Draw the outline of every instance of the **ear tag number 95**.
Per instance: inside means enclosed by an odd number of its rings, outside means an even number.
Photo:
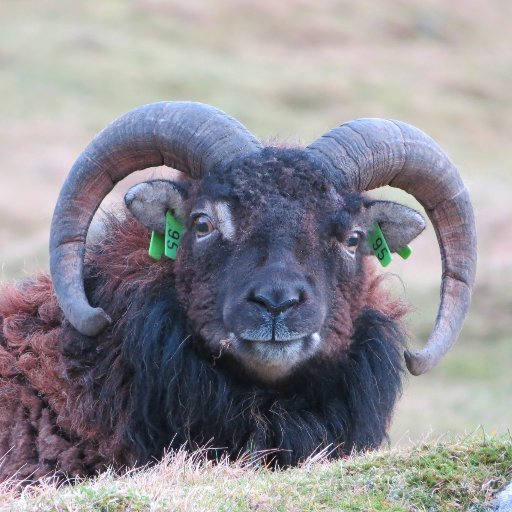
[[[185,230],[182,223],[177,219],[168,211],[166,214],[166,219],[165,234],[163,235],[154,231],[152,232],[149,250],[149,256],[156,260],[160,260],[163,255],[171,259],[176,259],[178,249],[181,243],[181,240]]]
[[[374,254],[380,262],[383,267],[385,267],[390,264],[392,260],[392,256],[388,245],[378,223],[376,223],[374,230],[371,231],[368,236],[368,241],[372,250]]]
[[[383,267],[386,267],[392,260],[392,255],[383,233],[378,223],[376,223],[374,230],[369,233],[368,237],[368,241],[374,254],[380,262]],[[408,244],[407,246],[397,249],[396,251],[399,256],[405,260],[409,258],[412,253],[412,250]]]
[[[180,245],[184,230],[183,224],[177,219],[168,211],[166,214],[165,246],[164,252],[165,256],[171,259],[176,259],[178,249]]]

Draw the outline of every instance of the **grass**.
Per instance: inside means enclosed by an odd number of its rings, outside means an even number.
[[[335,462],[327,462],[320,456],[298,468],[281,471],[272,471],[253,465],[220,463],[216,465],[205,462],[201,452],[190,456],[180,453],[151,468],[118,477],[108,472],[94,479],[58,487],[49,480],[41,485],[22,489],[7,485],[0,489],[0,510],[57,512],[98,511],[102,512],[179,510],[188,511],[319,511],[332,510],[355,511],[483,511],[496,494],[512,477],[512,439],[508,437],[489,437],[480,431],[466,438],[425,442],[407,450],[389,450],[354,456]]]

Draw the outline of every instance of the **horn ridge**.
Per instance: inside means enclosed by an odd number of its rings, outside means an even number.
[[[240,123],[223,112],[211,106],[194,102],[158,102],[135,108],[101,130],[76,160],[61,190],[53,216],[50,235],[50,271],[58,301],[67,319],[80,333],[94,337],[110,323],[108,315],[100,308],[91,307],[85,293],[83,279],[83,263],[87,233],[94,214],[104,198],[117,183],[135,171],[164,164],[187,174],[194,178],[199,178],[221,162],[252,153],[261,148],[261,143]]]
[[[411,194],[422,204],[434,227],[440,250],[443,270],[442,274],[440,304],[432,332],[421,352],[405,352],[406,363],[411,373],[418,375],[433,368],[455,341],[460,331],[469,306],[476,272],[476,228],[469,193],[457,169],[437,143],[422,131],[401,121],[367,118],[351,121],[329,131],[307,147],[307,151],[323,160],[328,167],[344,175],[348,188],[364,191],[387,185],[399,188]]]

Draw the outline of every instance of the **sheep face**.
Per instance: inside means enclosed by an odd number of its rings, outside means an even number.
[[[358,286],[362,281],[364,255],[368,254],[366,235],[374,220],[370,201],[358,193],[348,192],[331,182],[302,150],[268,149],[257,156],[234,162],[226,168],[216,169],[198,183],[149,182],[137,185],[127,195],[126,202],[131,211],[147,226],[157,229],[166,209],[172,209],[188,227],[174,268],[178,297],[194,329],[206,343],[208,350],[248,372],[258,379],[271,382],[284,379],[311,358],[328,356],[341,345],[347,347],[352,328],[352,322],[364,297],[358,297]],[[404,207],[399,207],[413,219],[413,238],[423,227],[423,221],[417,213]],[[340,333],[340,325],[345,326],[345,332]]]

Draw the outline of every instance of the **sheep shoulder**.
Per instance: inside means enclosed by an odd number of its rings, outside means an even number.
[[[102,377],[90,367],[108,350],[112,349],[113,339],[108,335],[99,340],[92,340],[80,335],[69,326],[58,305],[50,277],[43,273],[5,286],[0,291],[0,480],[15,474],[18,480],[36,479],[57,468],[65,475],[89,474],[112,462],[131,462],[115,439],[115,427],[119,422],[122,410],[111,411],[108,430],[103,421],[91,421],[89,406],[96,410],[93,401],[101,399]],[[101,280],[103,286],[95,292],[111,295],[105,299],[125,293],[122,282],[137,287],[147,276],[146,270],[151,266],[153,274],[159,270],[144,257],[147,233],[136,221],[120,223],[109,217],[106,228],[110,242],[104,240],[89,253],[88,278],[89,289]],[[114,350],[117,366],[124,366],[118,350]],[[121,232],[117,229],[123,226],[127,229]],[[136,263],[145,260],[146,266]]]

